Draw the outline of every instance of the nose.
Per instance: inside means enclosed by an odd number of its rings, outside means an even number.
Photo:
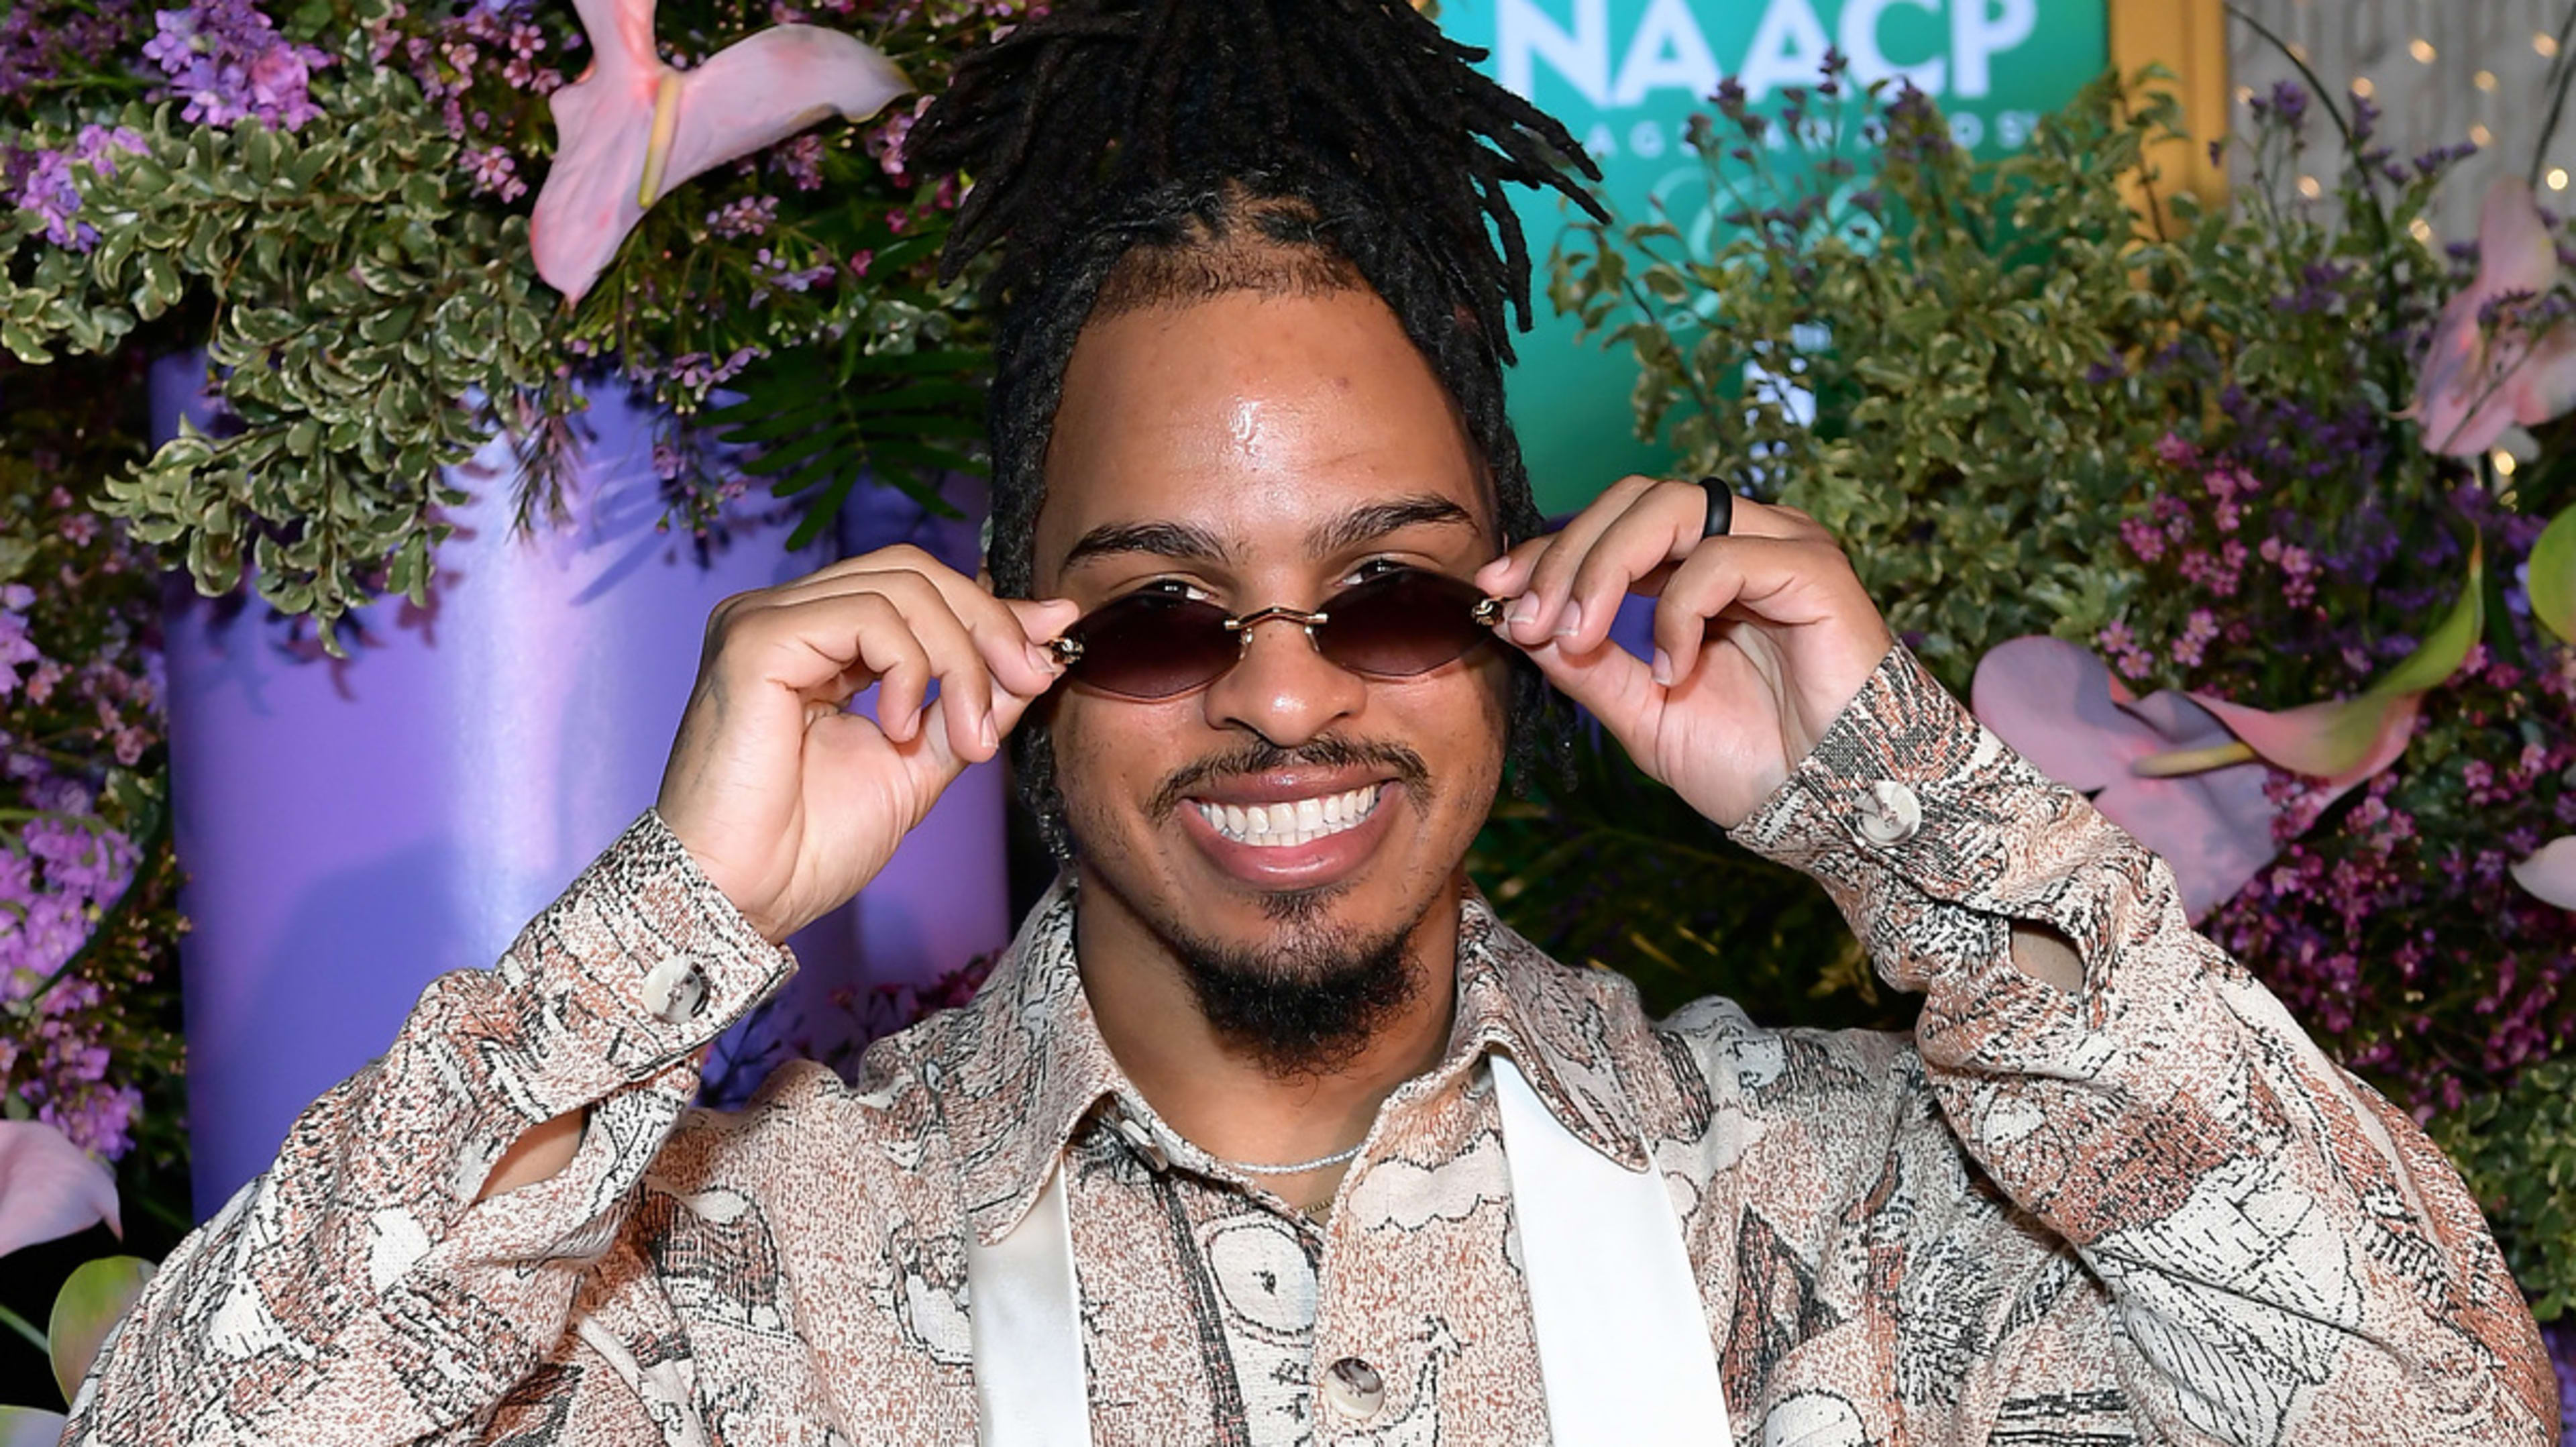
[[[1243,653],[1238,664],[1202,694],[1208,722],[1218,728],[1247,728],[1278,747],[1293,747],[1308,742],[1361,709],[1366,699],[1366,681],[1324,658],[1302,624],[1292,617],[1274,616],[1244,623]]]

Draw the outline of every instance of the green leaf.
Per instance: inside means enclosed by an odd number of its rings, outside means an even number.
[[[830,523],[855,483],[855,474],[846,473],[834,479],[826,490],[817,496],[787,541],[786,546],[791,550],[802,548],[815,540]]]
[[[834,454],[814,459],[792,471],[774,479],[768,490],[773,497],[786,497],[798,494],[825,482],[841,478],[855,478],[862,469],[848,463],[840,455]]]
[[[989,357],[983,351],[951,350],[864,353],[849,366],[851,376],[870,374],[912,374],[945,372],[974,373],[989,364]]]
[[[985,393],[979,388],[959,383],[919,382],[874,394],[843,394],[836,399],[844,412],[853,416],[864,416],[880,412],[908,412],[941,408],[958,409],[979,409],[985,400]]]
[[[828,452],[845,439],[845,434],[835,429],[824,428],[764,450],[761,454],[742,463],[741,470],[756,475],[766,476],[784,472],[802,462]]]
[[[143,257],[143,285],[133,299],[136,312],[146,319],[154,318],[176,304],[184,294],[183,285],[176,264],[165,251],[152,251]]]
[[[16,321],[0,322],[0,346],[4,346],[23,363],[39,366],[49,364],[53,359],[52,354],[29,327]]]
[[[54,1302],[48,1326],[52,1367],[57,1383],[68,1402],[112,1329],[138,1299],[154,1270],[153,1264],[133,1256],[116,1256],[87,1261],[72,1272]]]
[[[2467,564],[2466,578],[2458,598],[2443,619],[2404,660],[2369,687],[2369,695],[2386,696],[2426,692],[2448,681],[2460,666],[2484,629],[2483,540],[2472,543]]]
[[[2576,506],[2571,506],[2553,517],[2534,544],[2528,560],[2527,585],[2533,616],[2560,640],[2576,642]]]
[[[747,403],[701,413],[701,421],[728,444],[745,445],[773,442],[798,435],[827,421],[838,408],[837,398],[827,393],[787,404],[782,410],[765,416]]]

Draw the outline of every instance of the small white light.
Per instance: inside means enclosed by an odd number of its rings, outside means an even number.
[[[2509,477],[2513,475],[2516,469],[2516,458],[2509,451],[2499,448],[2491,452],[2490,461],[2495,471],[2501,476]]]
[[[2546,32],[2536,32],[2532,42],[2535,52],[2544,58],[2555,58],[2559,48],[2555,37]]]
[[[2468,132],[2468,139],[2475,145],[2483,148],[2492,144],[2493,136],[2489,128],[2482,123],[2473,123]]]
[[[2473,83],[2479,90],[2492,93],[2498,89],[2498,78],[2491,70],[2481,69],[2473,75]]]
[[[2368,76],[2360,76],[2353,80],[2350,87],[2353,94],[2365,99],[2369,99],[2375,97],[2375,84]]]
[[[2249,85],[2240,85],[2237,90],[2236,97],[2239,103],[2250,105],[2256,96],[2256,91]]]
[[[2419,36],[2410,40],[2408,48],[2411,56],[2420,63],[2431,64],[2436,60],[2438,52],[2429,40]]]
[[[2409,232],[2418,242],[2428,246],[2432,243],[2435,231],[2427,219],[2419,215],[2409,223]]]
[[[2552,191],[2565,191],[2569,184],[2569,173],[2564,167],[2552,167],[2545,176],[2545,183]]]
[[[2302,196],[2309,199],[2316,199],[2321,196],[2322,187],[2318,178],[2311,175],[2303,175],[2298,178],[2297,188]]]

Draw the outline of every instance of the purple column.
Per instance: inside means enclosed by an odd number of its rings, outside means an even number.
[[[713,545],[657,532],[662,487],[650,464],[654,413],[620,395],[594,396],[566,524],[512,536],[509,449],[497,442],[455,479],[474,499],[454,511],[427,607],[381,602],[342,626],[350,659],[324,657],[310,633],[241,596],[207,601],[175,579],[166,616],[175,831],[192,931],[183,944],[194,1196],[202,1217],[269,1162],[295,1113],[383,1048],[427,980],[446,970],[483,965],[651,800],[694,673],[706,614],[722,596],[787,580],[830,561],[840,546],[785,550],[795,518],[754,491]],[[877,885],[794,941],[809,975],[802,996],[879,980],[926,980],[1007,939],[999,768],[986,766],[960,780]],[[972,527],[929,524],[900,496],[884,490],[856,509],[843,541],[851,552],[909,539],[959,563],[972,559]],[[206,424],[200,361],[167,360],[153,372],[154,423],[165,436],[183,412]]]

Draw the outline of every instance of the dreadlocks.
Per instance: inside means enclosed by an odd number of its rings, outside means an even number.
[[[942,261],[948,277],[999,244],[988,290],[999,308],[990,410],[994,486],[988,566],[1003,596],[1029,596],[1047,446],[1074,342],[1089,321],[1144,307],[1183,304],[1233,290],[1305,293],[1366,287],[1384,300],[1452,397],[1489,476],[1506,541],[1533,537],[1542,526],[1503,400],[1511,321],[1528,327],[1530,256],[1506,189],[1512,183],[1556,189],[1599,218],[1604,214],[1568,169],[1597,180],[1597,170],[1559,123],[1470,68],[1480,53],[1451,41],[1404,0],[1066,0],[966,60],[908,138],[907,165],[923,173],[963,172],[971,178]],[[1012,740],[1021,786],[1059,857],[1068,850],[1044,727],[1022,727]],[[1553,695],[1532,665],[1513,655],[1512,755],[1522,774],[1555,711]]]

